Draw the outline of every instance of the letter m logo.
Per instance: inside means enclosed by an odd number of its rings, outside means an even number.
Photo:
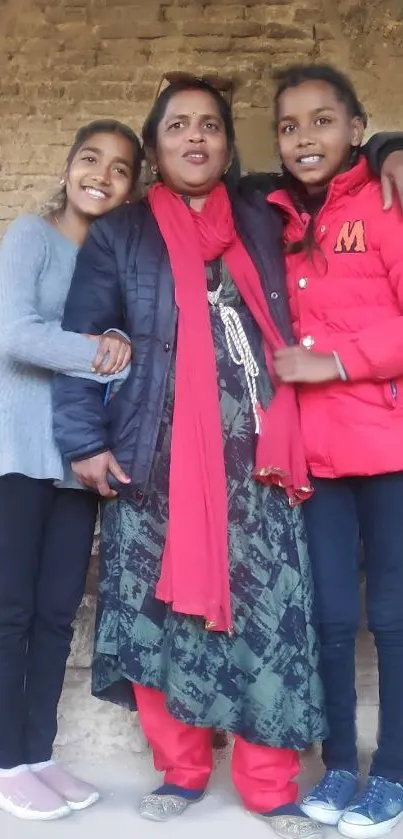
[[[365,239],[365,235],[364,224],[362,220],[358,220],[351,222],[345,222],[341,227],[334,250],[335,253],[365,253],[367,250]]]

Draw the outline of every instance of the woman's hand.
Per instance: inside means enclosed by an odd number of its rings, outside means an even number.
[[[273,361],[275,373],[282,382],[287,383],[302,383],[319,384],[338,379],[341,377],[333,354],[321,353],[316,353],[298,346],[294,346],[279,350],[275,353]]]
[[[99,345],[98,351],[93,363],[92,371],[101,375],[111,375],[119,373],[123,371],[131,361],[132,355],[132,348],[131,343],[128,338],[118,332],[112,330],[101,336],[85,335],[90,339],[98,341]]]
[[[395,192],[402,210],[403,208],[403,150],[396,150],[387,156],[383,164],[381,171],[381,183],[384,209],[388,210],[392,208],[395,198]]]
[[[109,451],[84,460],[78,461],[72,463],[72,469],[79,482],[95,491],[104,497],[109,498],[115,497],[118,493],[109,486],[107,479],[108,472],[112,473],[116,480],[123,484],[130,484],[130,478],[126,475],[117,462],[112,453]]]

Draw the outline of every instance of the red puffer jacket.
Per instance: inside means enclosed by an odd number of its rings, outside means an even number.
[[[373,475],[403,470],[403,216],[399,208],[384,213],[379,183],[373,180],[363,158],[353,169],[337,177],[331,184],[326,201],[315,220],[315,235],[320,249],[311,257],[305,252],[287,255],[287,279],[294,332],[301,344],[315,352],[337,352],[348,377],[348,382],[339,381],[317,386],[302,385],[299,392],[302,428],[308,463],[314,476],[332,478],[353,475]],[[268,200],[286,213],[285,241],[296,241],[302,238],[310,217],[298,214],[287,192],[282,190],[271,194]]]

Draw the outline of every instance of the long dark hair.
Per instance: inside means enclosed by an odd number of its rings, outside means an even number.
[[[239,182],[241,171],[239,159],[235,144],[235,132],[233,118],[230,104],[220,91],[202,79],[196,78],[190,78],[173,82],[163,89],[157,98],[143,125],[142,134],[144,149],[155,153],[157,149],[157,140],[158,128],[165,115],[169,102],[176,94],[192,90],[202,91],[210,95],[215,101],[224,125],[229,150],[232,155],[231,164],[223,179],[230,191],[234,189]]]
[[[305,82],[314,81],[326,82],[332,87],[339,101],[343,102],[351,119],[358,117],[366,129],[368,121],[366,112],[359,99],[353,84],[345,74],[328,64],[296,64],[288,67],[276,74],[277,86],[274,99],[275,120],[278,124],[279,100],[283,93],[288,89],[298,87]],[[307,212],[304,202],[304,188],[283,165],[282,169],[286,188],[290,194],[297,209],[300,213]],[[312,252],[317,249],[314,234],[314,218],[311,214],[311,219],[303,239],[297,242],[288,243],[287,252],[296,253],[306,250],[312,257]],[[350,166],[356,165],[360,152],[359,147],[351,147]]]
[[[110,134],[117,134],[127,139],[133,145],[134,159],[132,174],[131,192],[134,193],[139,181],[143,157],[143,151],[141,143],[138,137],[135,133],[128,125],[112,119],[104,119],[100,120],[96,120],[79,128],[76,134],[72,145],[68,153],[66,161],[66,167],[67,173],[81,147],[94,135],[103,133]],[[66,185],[62,183],[59,190],[54,194],[52,198],[45,203],[41,210],[41,215],[47,215],[64,210],[66,206],[67,198]]]
[[[351,118],[360,117],[366,129],[368,120],[366,112],[359,99],[353,84],[348,76],[328,64],[295,64],[288,67],[276,74],[277,87],[274,98],[275,114],[276,122],[278,118],[278,107],[279,99],[286,90],[297,87],[306,82],[313,81],[325,82],[333,88],[339,101],[344,103]]]

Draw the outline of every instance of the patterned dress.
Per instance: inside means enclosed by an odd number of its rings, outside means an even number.
[[[302,749],[325,735],[321,685],[318,673],[318,647],[313,621],[312,585],[301,510],[290,508],[282,490],[266,488],[252,479],[255,444],[255,423],[244,368],[231,360],[219,307],[209,307],[217,367],[228,492],[230,577],[235,634],[206,632],[202,620],[176,613],[153,596],[159,575],[168,517],[168,486],[175,375],[175,359],[171,365],[163,416],[148,490],[143,499],[117,499],[106,503],[102,517],[100,582],[93,675],[93,695],[118,703],[135,707],[130,681],[163,690],[170,713],[187,724],[222,729],[238,734],[251,743]],[[221,272],[222,288],[220,301],[236,309],[259,367],[258,394],[262,403],[267,405],[272,393],[264,362],[261,334],[228,274]],[[193,555],[189,544],[189,563]]]

